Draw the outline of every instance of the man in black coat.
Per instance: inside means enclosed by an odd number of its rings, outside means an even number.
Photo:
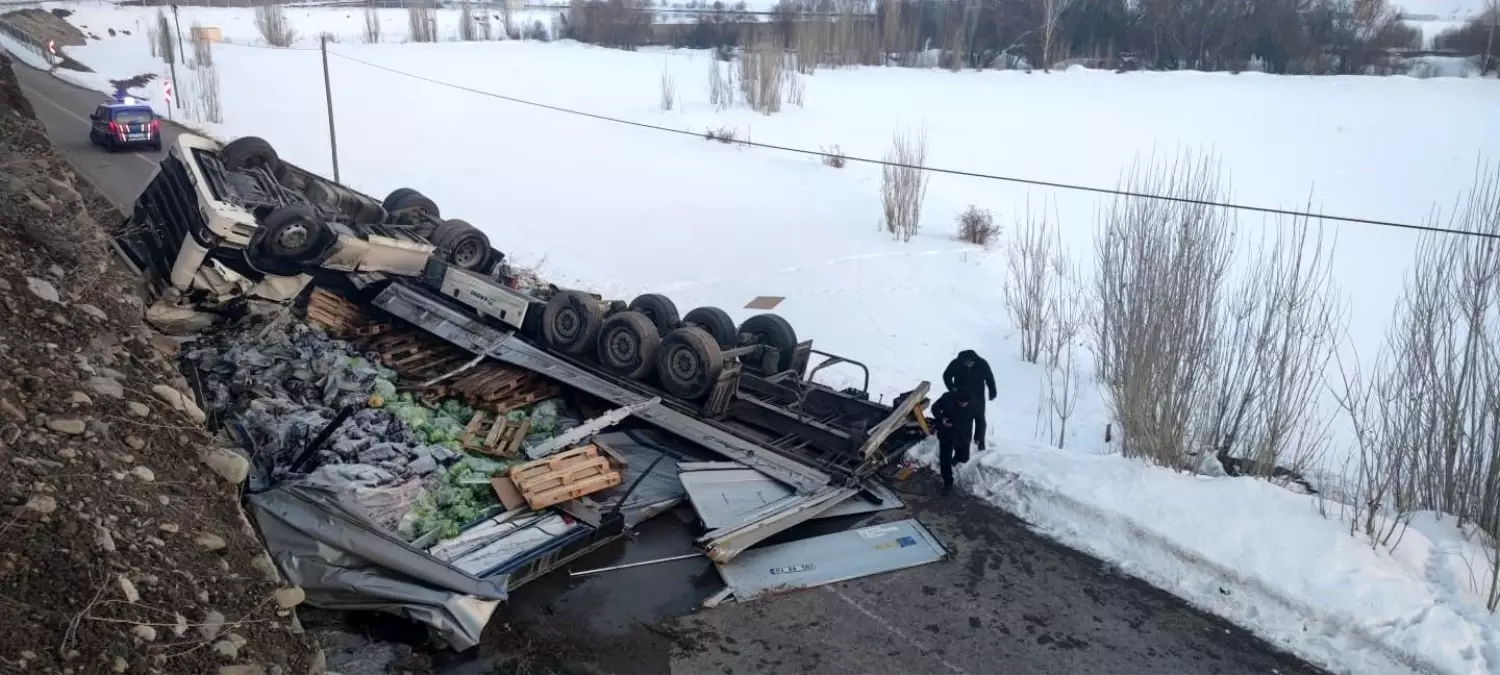
[[[985,450],[985,438],[987,427],[985,414],[986,388],[990,402],[996,398],[997,392],[994,377],[989,364],[972,350],[964,350],[949,364],[943,373],[943,379],[948,391],[962,391],[968,394],[972,402],[973,430],[973,441],[977,449],[981,451]]]
[[[952,390],[943,394],[930,408],[935,420],[933,432],[937,437],[939,444],[940,471],[943,482],[942,494],[946,496],[951,492],[953,481],[953,466],[955,462],[962,463],[969,460],[969,444],[972,433],[973,413],[972,397],[963,390]]]

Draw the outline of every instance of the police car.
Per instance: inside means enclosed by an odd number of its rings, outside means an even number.
[[[147,148],[153,150],[161,150],[160,121],[150,106],[128,97],[118,97],[114,100],[100,105],[90,116],[91,125],[90,142],[111,151],[130,148]]]

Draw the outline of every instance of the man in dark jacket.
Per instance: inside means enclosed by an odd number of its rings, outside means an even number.
[[[977,449],[981,451],[985,450],[985,438],[987,427],[985,414],[986,388],[988,395],[988,400],[993,401],[997,394],[995,380],[989,364],[972,350],[963,350],[947,367],[943,373],[943,380],[948,390],[966,392],[972,401],[973,431],[973,441]]]
[[[962,463],[969,460],[969,444],[972,433],[973,413],[972,397],[963,390],[952,390],[943,394],[931,407],[935,423],[932,431],[937,437],[939,444],[940,471],[943,482],[942,494],[946,496],[951,492],[953,481],[953,466],[955,462]]]

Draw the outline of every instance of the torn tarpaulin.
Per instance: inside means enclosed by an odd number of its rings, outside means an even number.
[[[388,611],[428,625],[445,642],[459,651],[475,646],[494,609],[507,597],[508,576],[502,575],[480,580],[383,532],[380,527],[346,506],[335,493],[303,484],[287,485],[249,497],[251,512],[278,567],[286,574],[289,582],[306,590],[308,604],[327,609]]]

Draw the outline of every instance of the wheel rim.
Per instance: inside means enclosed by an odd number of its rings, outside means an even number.
[[[690,350],[683,347],[677,347],[672,350],[667,361],[669,369],[674,378],[684,382],[696,380],[700,371],[698,360]]]
[[[639,342],[631,332],[622,328],[611,331],[607,341],[607,351],[609,356],[614,363],[620,365],[632,365],[638,360],[639,348]]]
[[[295,251],[306,245],[310,234],[307,227],[301,224],[293,224],[282,228],[276,235],[275,240],[278,247],[283,251]]]
[[[554,331],[563,342],[571,342],[576,339],[582,322],[576,311],[570,307],[561,309],[553,322]]]
[[[478,264],[483,258],[483,247],[478,238],[469,238],[459,242],[455,247],[453,257],[454,262],[461,267],[468,268]]]

